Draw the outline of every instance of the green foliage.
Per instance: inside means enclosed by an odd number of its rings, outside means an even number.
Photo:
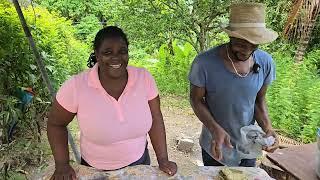
[[[45,61],[46,67],[56,87],[69,76],[85,68],[86,61],[88,54],[88,50],[87,46],[76,40],[73,35],[75,31],[70,22],[53,14],[50,14],[47,10],[39,8],[34,9],[28,8],[23,11],[28,24],[39,51]],[[1,92],[5,94],[10,94],[10,91],[17,87],[30,86],[37,88],[36,91],[40,92],[44,89],[39,72],[37,70],[37,66],[27,40],[23,32],[16,12],[14,8],[11,4],[5,2],[0,4],[1,8],[0,13],[1,18],[0,37],[1,35],[0,48],[0,71],[2,72],[0,78],[6,88],[2,87]]]
[[[312,33],[311,37],[311,41],[309,43],[309,50],[320,49],[320,17],[319,15],[315,24],[315,26]],[[319,67],[318,69],[320,69]]]
[[[320,78],[317,76],[315,67],[311,65],[312,57],[312,53],[310,53],[310,58],[307,58],[303,64],[297,64],[293,63],[293,58],[287,53],[280,52],[273,53],[277,68],[277,79],[269,89],[267,98],[269,107],[269,113],[275,127],[280,129],[288,135],[296,139],[298,139],[304,142],[311,142],[315,140],[316,127],[320,126],[320,113],[319,115],[320,105],[319,97],[320,91]]]
[[[88,15],[90,16],[83,17],[80,22],[75,25],[76,31],[76,35],[78,38],[79,39],[83,40],[87,44],[91,45],[94,39],[96,34],[102,27],[96,16],[92,15]]]
[[[71,0],[73,1],[67,0],[35,0],[37,3],[45,7],[51,12],[59,12],[60,15],[69,19],[73,21],[74,22],[80,22],[82,18],[88,16],[92,15],[92,14],[97,16],[95,17],[99,17],[102,18],[102,13],[104,9],[104,7],[108,5],[109,1],[101,0],[98,1],[94,0],[87,1],[81,0]]]
[[[189,71],[190,66],[192,61],[196,54],[195,49],[188,43],[182,44],[177,39],[173,43],[173,52],[169,49],[167,44],[163,44],[160,48],[158,52],[156,53],[155,58],[152,56],[147,56],[142,59],[130,59],[129,64],[135,66],[147,68],[153,75],[157,83],[158,88],[161,94],[172,94],[186,96],[189,90],[189,83],[187,78]],[[135,55],[136,57],[139,55]]]
[[[33,21],[33,12],[29,8],[25,13],[25,15],[31,28],[33,36],[42,55],[47,64],[47,69],[51,76],[55,86],[56,87],[69,77],[69,76],[78,72],[85,68],[86,61],[88,57],[88,47],[74,38],[75,29],[71,26],[71,22],[54,14],[51,14],[46,10],[42,8],[35,8],[36,16],[36,21]]]
[[[37,3],[43,7],[47,8],[51,13],[59,13],[63,17],[68,18],[66,19],[71,20],[76,30],[76,35],[80,40],[84,40],[86,43],[91,45],[91,41],[93,41],[95,35],[98,30],[102,28],[102,26],[105,22],[108,15],[105,16],[105,12],[110,13],[109,8],[113,1],[102,1],[90,0],[92,1],[75,0],[71,1],[67,0],[36,0]]]
[[[128,35],[130,43],[130,64],[148,68],[154,76],[161,93],[187,96],[189,91],[189,83],[187,78],[191,63],[198,52],[227,41],[229,36],[219,31],[219,23],[228,21],[228,8],[230,3],[238,0],[223,1],[219,0],[177,1],[164,0],[154,1],[133,0],[129,1],[101,1],[93,0],[89,1],[73,0],[37,0],[36,2],[40,5],[33,10],[29,8],[23,9],[26,18],[34,38],[44,60],[51,79],[54,83],[55,89],[71,75],[75,74],[84,69],[89,52],[89,48],[96,33],[104,24],[121,26]],[[319,124],[320,101],[319,97],[320,89],[319,77],[320,61],[320,51],[316,49],[319,45],[319,31],[314,31],[311,43],[310,51],[302,64],[293,64],[293,56],[295,52],[295,45],[286,43],[281,37],[276,41],[260,47],[268,52],[272,52],[277,66],[277,79],[268,91],[268,100],[270,115],[274,126],[282,130],[291,137],[307,142],[313,141],[315,136],[315,129]],[[10,98],[0,104],[4,110],[1,119],[2,127],[7,122],[5,117],[14,115],[14,98],[10,97],[15,87],[32,86],[36,91],[38,96],[27,115],[29,124],[22,125],[31,127],[35,125],[31,120],[37,114],[43,111],[49,96],[43,83],[33,56],[13,6],[7,0],[0,0],[0,83],[0,94]],[[267,25],[281,35],[287,18],[287,14],[291,8],[292,1],[286,0],[245,0],[251,2],[262,2],[267,4]],[[315,30],[319,29],[319,18]],[[10,112],[8,107],[13,107]]]
[[[315,66],[316,72],[317,70],[318,75],[320,75],[320,49],[315,48],[314,50],[307,54],[306,58],[307,60],[308,65],[311,66]]]
[[[18,179],[22,177],[19,173],[14,171],[17,166],[23,168],[27,166],[38,166],[43,163],[43,155],[47,156],[52,152],[44,152],[43,145],[39,143],[41,130],[44,125],[44,118],[47,114],[50,96],[43,82],[32,52],[27,39],[25,36],[15,9],[12,3],[6,0],[0,0],[0,103],[0,164],[2,164],[0,170],[0,179],[5,178]],[[45,65],[51,81],[56,89],[64,81],[70,76],[77,73],[85,68],[88,55],[88,46],[84,44],[75,38],[75,29],[70,21],[60,17],[54,13],[50,14],[46,9],[38,7],[34,9],[29,7],[22,9],[26,20]],[[17,107],[19,101],[14,96],[14,91],[20,87],[33,87],[36,95],[32,102],[23,114]],[[16,130],[14,134],[14,141],[8,144],[8,139],[7,134],[9,126],[14,119],[18,121]]]
[[[293,0],[229,0],[225,1],[209,0],[185,1],[172,1],[168,0],[150,1],[135,0],[127,1],[118,1],[114,0],[110,1],[103,0],[103,1],[94,0],[86,1],[76,0],[71,2],[68,0],[36,0],[37,3],[47,8],[51,12],[56,12],[68,19],[72,20],[79,32],[77,34],[80,39],[86,39],[86,43],[93,39],[89,32],[94,33],[100,24],[115,25],[122,27],[128,33],[129,39],[136,48],[145,50],[147,53],[151,53],[165,43],[171,44],[174,39],[178,39],[185,43],[188,42],[199,52],[210,48],[210,42],[215,41],[216,35],[220,30],[220,24],[228,22],[228,8],[231,3],[244,2],[257,2],[266,4],[267,26],[279,33],[281,35],[289,13],[292,8]],[[318,18],[311,43],[311,49],[318,46],[319,42],[317,37],[320,22]]]
[[[21,112],[16,106],[18,99],[17,99],[13,97],[2,97],[0,100],[0,106],[1,110],[0,115],[0,131],[2,135],[2,138],[0,135],[0,144],[5,143],[9,143],[9,138],[7,133],[11,124],[13,123],[13,120],[19,120],[17,119],[21,118]]]
[[[21,86],[23,82],[30,81],[35,76],[31,76],[32,72],[31,68],[29,66],[34,65],[34,63],[31,63],[32,54],[29,48],[27,40],[24,35],[17,15],[14,8],[6,1],[2,0],[0,4],[0,53],[0,83],[0,90],[1,94],[7,94],[15,88],[14,86],[19,83]]]
[[[214,35],[219,29],[220,18],[227,14],[229,0],[225,1],[210,0],[188,1],[172,1],[168,0],[154,1],[144,1],[140,0],[124,1],[102,1],[92,0],[85,3],[81,1],[70,2],[67,0],[45,0],[36,2],[47,8],[52,12],[57,12],[63,16],[77,24],[80,23],[84,25],[80,28],[89,30],[95,20],[90,23],[86,20],[88,16],[94,16],[101,21],[105,20],[107,25],[116,25],[122,27],[128,34],[130,40],[133,44],[149,53],[151,53],[165,43],[171,44],[174,39],[178,39],[185,43],[188,42],[195,48],[198,53],[208,48],[209,42],[214,39]],[[83,27],[88,25],[88,29]]]
[[[215,47],[224,43],[227,43],[229,40],[229,38],[227,34],[223,32],[218,32],[220,33],[215,33],[215,34],[214,38],[215,37],[210,43],[210,47]]]
[[[188,76],[190,66],[192,61],[196,54],[193,48],[189,43],[180,44],[177,40],[173,42],[173,56],[170,52],[167,45],[162,45],[159,50],[158,57],[159,60],[150,70],[153,74],[157,82],[160,92],[171,94],[186,95],[189,90],[189,83],[187,78]]]
[[[151,5],[155,9],[148,14],[157,14],[158,18],[156,26],[157,29],[160,25],[161,35],[165,38],[167,43],[171,43],[173,39],[179,39],[184,43],[189,42],[198,53],[210,48],[209,44],[215,37],[215,33],[219,32],[220,26],[221,18],[227,14],[228,10],[227,6],[229,5],[230,1],[205,0],[193,1],[176,1],[165,0],[161,1],[149,1],[149,6]]]

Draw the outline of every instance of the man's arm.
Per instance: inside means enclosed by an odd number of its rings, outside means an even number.
[[[196,86],[191,84],[190,91],[190,102],[193,109],[196,115],[199,119],[209,130],[212,134],[217,128],[222,128],[216,122],[212,116],[203,98],[205,97],[205,88]]]
[[[255,118],[260,127],[261,127],[266,134],[267,138],[269,136],[274,136],[276,140],[274,144],[272,146],[265,148],[266,151],[271,152],[275,151],[279,146],[279,140],[275,132],[272,127],[271,121],[268,115],[266,100],[265,96],[266,96],[267,89],[267,85],[264,85],[260,90],[257,95],[257,97],[255,103]]]
[[[190,102],[193,109],[196,115],[203,124],[207,127],[214,138],[213,140],[211,149],[214,156],[217,160],[221,160],[222,158],[222,153],[221,149],[223,144],[231,148],[232,148],[232,146],[230,142],[230,137],[225,131],[214,119],[205,103],[203,98],[205,97],[205,88],[196,86],[191,84],[190,87]]]

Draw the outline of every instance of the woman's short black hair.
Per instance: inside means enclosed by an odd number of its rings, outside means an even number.
[[[98,50],[102,43],[106,38],[110,38],[119,37],[123,39],[127,45],[128,47],[129,45],[129,43],[126,35],[123,31],[123,30],[118,27],[114,26],[108,26],[100,30],[99,31],[96,35],[93,44],[93,48],[94,50]],[[91,53],[89,58],[88,61],[87,66],[91,68],[92,67],[96,64],[97,61],[94,53],[95,52]]]

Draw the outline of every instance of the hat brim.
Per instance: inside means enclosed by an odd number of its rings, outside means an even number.
[[[278,33],[270,29],[266,28],[232,28],[229,26],[221,29],[226,32],[229,36],[229,37],[233,37],[243,39],[253,44],[262,44],[269,43],[277,39],[278,35]]]

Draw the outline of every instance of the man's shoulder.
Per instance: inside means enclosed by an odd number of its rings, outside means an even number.
[[[200,64],[207,62],[209,61],[207,60],[213,59],[218,56],[218,50],[219,46],[215,47],[209,49],[205,51],[200,53],[196,56],[194,61],[198,63],[202,63]]]
[[[272,55],[265,51],[260,49],[257,49],[255,53],[256,58],[260,59],[258,60],[263,60],[265,62],[271,63],[273,61],[272,56]]]

